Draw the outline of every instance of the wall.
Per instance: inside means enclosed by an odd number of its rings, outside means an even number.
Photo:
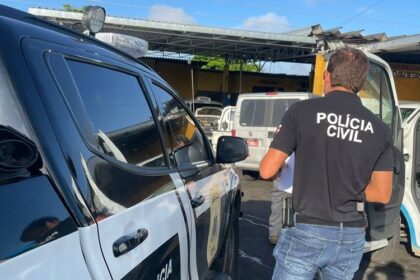
[[[408,64],[390,64],[391,68],[393,72],[395,82],[398,96],[400,100],[405,100],[420,101],[420,65]]]
[[[191,99],[192,90],[191,81],[191,68],[193,68],[194,74],[194,83],[195,95],[200,94],[211,96],[212,95],[219,95],[214,99],[226,102],[226,95],[233,100],[231,101],[235,101],[240,90],[240,75],[239,71],[229,72],[228,86],[227,84],[228,91],[223,93],[222,88],[223,71],[211,70],[199,70],[202,64],[197,62],[193,62],[189,64],[184,60],[153,58],[143,58],[142,60],[154,69],[160,75],[185,99]],[[274,74],[247,72],[242,72],[242,93],[249,93],[266,89],[269,91],[277,90],[282,91],[307,91],[309,79],[308,76],[297,76],[281,74]]]

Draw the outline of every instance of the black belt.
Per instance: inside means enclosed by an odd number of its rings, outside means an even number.
[[[364,219],[358,220],[359,221],[345,222],[334,222],[321,220],[316,218],[310,217],[300,214],[296,214],[296,223],[301,223],[319,225],[343,227],[362,227],[364,228],[366,224]]]

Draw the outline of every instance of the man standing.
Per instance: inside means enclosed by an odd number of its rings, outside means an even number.
[[[392,192],[393,162],[393,142],[389,128],[377,117],[362,105],[357,93],[361,90],[367,76],[369,65],[366,55],[361,51],[351,48],[344,48],[334,53],[330,58],[327,70],[324,74],[324,89],[325,97],[307,100],[296,103],[285,113],[279,131],[275,136],[270,148],[260,164],[260,176],[265,179],[271,178],[276,174],[286,158],[295,150],[295,165],[293,198],[296,226],[281,229],[280,239],[274,250],[276,265],[273,276],[274,280],[303,279],[312,279],[319,268],[325,279],[351,279],[358,268],[363,252],[365,233],[364,201],[385,203],[389,201]]]
[[[291,197],[293,182],[294,158],[294,153],[287,158],[282,166],[278,176],[273,182],[273,188],[271,192],[271,211],[269,219],[269,242],[274,245],[278,242],[280,231],[282,227],[283,221],[283,201],[287,198]]]

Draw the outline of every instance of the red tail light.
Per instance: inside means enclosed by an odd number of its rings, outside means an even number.
[[[271,95],[269,96],[276,95],[277,95],[277,92],[267,92],[266,95]]]
[[[246,141],[248,145],[248,146],[253,147],[257,147],[259,142],[258,139],[247,139]]]
[[[231,135],[234,137],[236,137],[236,130],[234,129],[232,130],[231,131]]]

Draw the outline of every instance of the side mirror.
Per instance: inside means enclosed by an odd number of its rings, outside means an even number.
[[[239,137],[225,136],[221,136],[218,140],[217,144],[216,163],[233,163],[244,160],[248,157],[248,147],[245,140]]]

